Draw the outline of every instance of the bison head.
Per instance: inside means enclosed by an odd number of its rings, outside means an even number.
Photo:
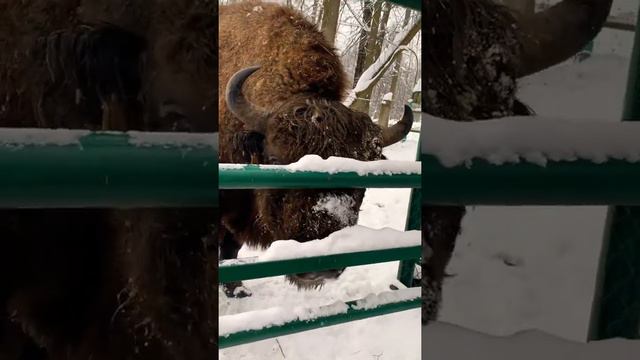
[[[289,164],[308,154],[315,154],[325,158],[332,156],[352,158],[364,161],[384,159],[382,148],[401,140],[409,131],[413,121],[411,109],[407,107],[402,120],[392,127],[383,129],[373,123],[368,115],[350,109],[339,102],[304,95],[294,96],[271,110],[261,109],[250,102],[243,94],[242,87],[247,79],[259,67],[251,67],[239,71],[231,77],[227,85],[226,104],[230,112],[236,117],[259,139],[250,157],[256,162],[263,164]],[[295,239],[302,242],[326,237],[331,233],[348,226],[355,225],[364,195],[364,189],[329,189],[325,190],[255,190],[255,209],[259,225],[263,230],[263,236],[271,241],[279,239]],[[300,287],[316,287],[323,284],[324,279],[338,277],[344,269],[293,275],[288,278]]]

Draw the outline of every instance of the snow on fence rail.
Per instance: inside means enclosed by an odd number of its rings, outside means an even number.
[[[2,171],[0,178],[0,207],[9,208],[126,207],[203,206],[218,206],[218,191],[216,181],[218,173],[217,134],[144,133],[140,132],[92,132],[81,130],[19,129],[0,129],[0,167]]]
[[[590,123],[532,117],[519,117],[464,123],[427,117],[422,123],[428,138],[422,144],[422,174],[429,185],[423,192],[423,202],[439,204],[494,205],[515,205],[519,204],[540,205],[562,204],[567,205],[640,205],[640,122]]]
[[[376,295],[372,294],[362,299],[346,302],[339,302],[315,308],[296,307],[292,309],[288,308],[278,307],[223,316],[219,318],[219,348],[223,348],[285,335],[343,323],[415,308],[421,306],[421,291],[419,287],[385,292]]]
[[[266,252],[259,257],[227,260],[221,262],[219,268],[219,282],[223,283],[281,275],[328,270],[338,268],[391,261],[416,259],[421,256],[421,231],[409,231],[403,232],[388,228],[376,230],[361,226],[353,226],[331,234],[326,238],[302,243],[292,240],[275,241]]]
[[[249,189],[272,188],[290,189],[309,188],[421,188],[421,169],[420,162],[414,161],[393,161],[389,160],[369,161],[359,161],[353,159],[334,157],[323,159],[317,155],[306,155],[297,162],[286,165],[220,164],[220,172],[219,185],[221,189]]]

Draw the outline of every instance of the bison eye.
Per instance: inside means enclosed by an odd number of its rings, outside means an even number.
[[[306,112],[306,108],[304,107],[296,107],[293,113],[295,117],[299,118],[304,116]]]

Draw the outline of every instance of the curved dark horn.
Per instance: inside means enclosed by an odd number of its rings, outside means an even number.
[[[248,129],[262,133],[266,131],[267,120],[269,114],[265,111],[258,108],[246,99],[242,91],[242,86],[248,77],[260,68],[259,66],[253,66],[241,70],[235,73],[230,79],[227,84],[225,97],[226,105],[230,112],[245,124]]]
[[[564,61],[581,51],[599,32],[603,26],[609,14],[612,4],[612,0],[565,0],[545,10],[532,15],[527,15],[519,13],[514,14],[516,19],[516,25],[522,35],[523,49],[520,59],[518,77],[529,75]]]
[[[411,107],[406,104],[404,108],[404,113],[402,119],[392,126],[388,128],[382,128],[382,139],[383,147],[385,147],[395,143],[401,140],[410,132],[413,122],[413,113]]]

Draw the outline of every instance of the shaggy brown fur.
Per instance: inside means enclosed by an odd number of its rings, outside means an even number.
[[[215,270],[217,258],[213,244],[218,219],[216,208],[193,209],[71,210],[1,210],[0,227],[6,244],[0,255],[0,357],[8,360],[57,359],[71,360],[144,359],[207,359],[215,356],[217,337],[217,306]],[[144,2],[83,0],[35,1],[0,1],[0,100],[0,127],[67,127],[71,128],[215,131],[214,87],[215,5],[212,1],[177,1],[157,0]],[[119,26],[102,24],[111,21]],[[163,106],[171,108],[162,114]]]
[[[382,159],[381,131],[366,114],[352,111],[339,102],[346,95],[347,83],[345,74],[338,57],[319,31],[298,12],[279,5],[251,1],[220,7],[220,79],[219,84],[220,162],[241,163],[285,164],[294,162],[306,154],[317,154],[323,157],[338,156],[367,160]],[[224,236],[224,243],[231,239],[263,247],[278,239],[294,239],[305,241],[323,237],[343,227],[355,224],[364,191],[340,189],[323,191],[283,191],[279,190],[221,191],[222,223],[231,235]],[[224,96],[226,84],[237,70],[260,64],[260,69],[248,79],[244,87],[245,96],[254,104],[271,113],[266,130],[262,133],[253,131],[227,110]],[[326,196],[351,198],[349,209],[355,216],[344,224],[326,211],[312,209],[320,200]],[[229,243],[222,246],[229,250]]]

